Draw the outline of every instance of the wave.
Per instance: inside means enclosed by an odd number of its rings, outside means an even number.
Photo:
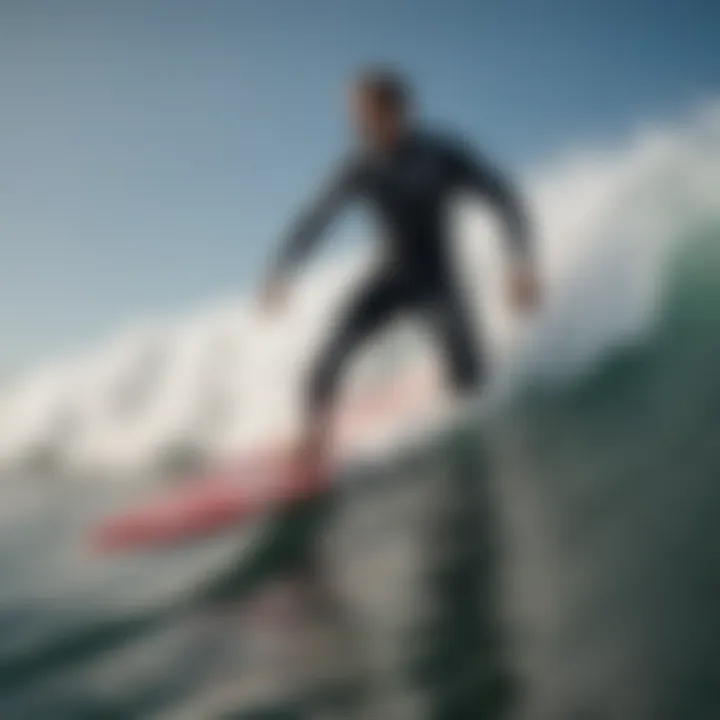
[[[232,453],[292,429],[297,423],[302,376],[316,349],[350,285],[359,282],[374,262],[372,253],[360,251],[329,263],[301,278],[289,311],[279,318],[263,318],[248,295],[172,323],[145,323],[125,330],[107,344],[84,354],[31,371],[0,392],[0,470],[63,471],[72,476],[124,477]],[[718,216],[717,195],[720,188],[720,102],[702,106],[684,121],[669,125],[645,125],[617,146],[572,150],[525,178],[539,231],[539,254],[547,289],[546,305],[532,321],[517,320],[505,307],[503,295],[503,256],[492,219],[471,204],[461,203],[457,213],[459,267],[496,367],[495,386],[513,389],[527,383],[572,383],[620,348],[646,342],[663,320],[665,280],[685,272],[671,252],[677,241],[712,225]],[[418,328],[409,323],[390,332],[361,358],[350,382],[371,383],[381,375],[399,373],[430,350]]]

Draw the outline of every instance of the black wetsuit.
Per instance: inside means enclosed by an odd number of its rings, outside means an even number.
[[[330,401],[345,363],[355,348],[373,332],[399,312],[410,309],[426,316],[437,332],[453,386],[463,389],[478,384],[483,378],[483,355],[474,337],[473,327],[452,276],[448,224],[449,202],[457,192],[467,190],[479,193],[496,207],[504,218],[511,250],[520,257],[528,252],[528,244],[524,218],[514,194],[501,175],[459,143],[436,135],[415,132],[406,136],[391,153],[382,156],[364,155],[346,161],[319,198],[297,221],[279,257],[275,272],[284,273],[305,255],[336,213],[351,200],[365,201],[377,215],[383,232],[385,260],[380,269],[352,299],[331,339],[317,360],[309,385],[309,402],[312,409]]]

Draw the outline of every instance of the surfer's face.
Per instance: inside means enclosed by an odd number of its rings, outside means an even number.
[[[352,89],[349,100],[349,113],[354,128],[361,142],[374,151],[386,152],[392,149],[398,142],[406,128],[406,117],[405,112],[382,103],[376,95],[370,90],[361,86]]]

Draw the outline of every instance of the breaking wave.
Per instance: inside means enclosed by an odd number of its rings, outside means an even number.
[[[301,279],[289,311],[277,318],[262,317],[249,295],[175,322],[141,324],[123,331],[103,347],[29,372],[0,392],[0,470],[36,468],[75,475],[126,476],[231,453],[291,429],[297,423],[299,390],[305,368],[333,317],[328,308],[340,307],[348,285],[359,281],[373,263],[372,254],[361,250],[314,270]],[[719,214],[717,198],[720,191],[720,104],[710,103],[675,125],[646,125],[617,146],[572,151],[525,178],[539,231],[539,253],[547,288],[546,304],[532,321],[514,319],[503,304],[502,253],[491,218],[464,203],[457,210],[459,265],[496,366],[495,386],[513,389],[524,383],[564,383],[577,378],[622,346],[644,343],[658,325],[665,279],[676,274],[676,240],[711,227]],[[404,371],[410,358],[429,351],[416,327],[395,328],[362,359],[353,377],[353,383],[372,383],[378,376]]]

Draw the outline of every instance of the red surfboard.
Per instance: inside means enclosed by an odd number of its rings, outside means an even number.
[[[354,456],[363,455],[359,450],[364,443],[405,425],[423,415],[437,398],[433,390],[437,382],[432,374],[422,370],[405,376],[347,404],[339,414],[335,436],[333,458],[322,468],[304,468],[299,465],[287,442],[240,459],[190,481],[182,487],[164,491],[140,507],[130,509],[104,521],[91,534],[94,548],[107,552],[120,552],[189,541],[273,512],[284,506],[302,501],[327,490],[336,471],[348,465]]]
[[[188,485],[160,495],[139,508],[134,508],[102,523],[93,533],[93,541],[96,548],[105,551],[127,551],[151,546],[180,542],[221,531],[228,527],[267,513],[281,506],[298,502],[324,491],[329,487],[330,468],[325,468],[306,473],[288,460],[277,459],[273,462],[269,458],[227,468],[210,476],[191,480]]]

